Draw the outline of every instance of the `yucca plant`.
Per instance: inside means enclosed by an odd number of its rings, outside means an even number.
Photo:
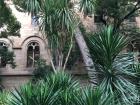
[[[77,93],[80,88],[79,82],[77,80],[73,80],[75,79],[69,74],[64,72],[65,71],[60,70],[49,76],[45,79],[46,84],[51,87],[53,86],[53,91],[55,92],[59,91],[58,96],[57,104],[62,105],[77,105],[78,99],[76,98],[77,94]]]
[[[111,101],[113,98],[113,96],[108,94],[109,95],[104,95],[102,89],[100,87],[94,88],[95,87],[88,85],[90,86],[88,86],[81,88],[78,92],[78,96],[77,94],[78,98],[78,102],[77,100],[78,104],[76,105],[114,105]]]
[[[12,93],[11,105],[33,105],[31,101],[33,94],[32,96],[33,86],[30,84],[26,85],[19,88],[21,89],[17,90],[17,89],[14,91]]]
[[[50,60],[54,71],[59,68],[64,69],[65,69],[70,53],[72,49],[73,39],[73,34],[77,19],[73,9],[73,3],[69,0],[40,0],[27,0],[26,2],[25,0],[26,9],[28,12],[39,17],[39,24],[40,28],[43,33],[45,39],[45,41],[47,36],[48,44],[49,48],[50,46],[49,52],[51,52]]]
[[[80,0],[80,11],[82,11],[83,12],[85,16],[93,14],[96,2],[95,0]]]
[[[95,88],[92,86],[88,86],[84,87],[80,87],[76,89],[71,90],[67,89],[66,90],[61,92],[59,97],[60,97],[59,99],[60,105],[114,105],[111,100],[112,98],[113,100],[113,96],[109,95],[109,94],[105,96],[100,88]]]
[[[59,69],[56,73],[49,75],[51,76],[45,77],[47,78],[43,81],[45,81],[47,85],[51,87],[54,86],[54,91],[60,90],[64,91],[62,90],[73,89],[71,90],[75,89],[78,89],[79,87],[79,82],[78,81],[73,79],[70,74],[65,73],[65,72],[60,70],[59,72]]]
[[[80,86],[78,81],[75,80],[68,74],[67,73],[58,71],[54,74],[49,75],[51,76],[46,77],[46,80],[35,84],[30,84],[32,83],[27,84],[12,92],[12,96],[10,101],[10,105],[110,105],[107,103],[111,103],[109,99],[113,98],[108,95],[104,96],[103,95],[102,89],[95,89],[91,86],[87,87],[82,87]],[[113,105],[112,103],[111,105]]]
[[[22,86],[17,90],[16,90],[13,92],[12,93],[11,105],[55,105],[55,102],[57,98],[57,92],[53,92],[52,89],[53,91],[53,87],[50,87],[45,84],[46,83],[41,83],[33,84],[29,83],[29,84]]]
[[[9,105],[11,103],[9,103],[11,98],[10,93],[5,91],[1,91],[3,92],[0,92],[0,105]]]
[[[100,86],[101,86],[104,92],[104,94],[112,94],[114,97],[115,95],[114,100],[115,104],[127,105],[131,105],[136,101],[137,95],[137,90],[135,85],[131,82],[130,78],[135,78],[135,73],[131,66],[133,63],[133,55],[126,53],[122,53],[123,48],[125,48],[128,43],[128,39],[122,35],[116,32],[115,34],[112,26],[107,26],[109,27],[106,27],[99,32],[98,32],[93,35],[92,35],[87,38],[87,42],[90,48],[90,52],[92,53],[92,58],[95,59],[96,67],[97,70],[100,75],[98,76],[101,77],[101,82]]]
[[[43,11],[44,14],[41,17],[41,22],[40,20],[41,28],[41,29],[45,31],[47,33],[47,37],[49,45],[53,60],[54,68],[58,69],[61,68],[65,69],[67,61],[68,61],[69,55],[72,49],[73,39],[73,34],[74,28],[76,24],[76,16],[74,12],[72,7],[73,5],[70,0],[56,0],[58,1],[52,0],[45,0],[45,3]]]
[[[23,0],[23,2],[21,2],[18,0],[13,0],[16,5],[18,5],[23,8],[28,12],[32,14],[37,15],[38,18],[39,16],[39,25],[42,33],[43,33],[46,42],[47,39],[48,44],[50,49],[48,49],[51,55],[49,55],[51,63],[51,65],[54,71],[61,68],[61,69],[65,70],[67,66],[67,61],[68,63],[69,57],[73,46],[74,36],[80,49],[84,62],[86,66],[85,66],[88,71],[90,71],[90,69],[94,69],[94,65],[92,59],[88,56],[90,56],[87,46],[81,32],[78,27],[79,27],[77,23],[79,23],[78,20],[79,20],[77,17],[78,15],[75,10],[75,0],[31,0]],[[92,81],[94,81],[97,85],[96,78],[92,79]],[[86,0],[87,2],[89,1],[87,0]],[[86,48],[86,52],[85,50]]]
[[[72,77],[66,73],[58,71],[59,72],[54,73],[49,76],[48,75],[44,81],[37,82],[39,83],[33,84],[29,83],[29,84],[22,86],[17,90],[16,89],[13,93],[12,91],[12,96],[11,105],[57,105],[78,105],[74,103],[78,102],[77,101],[75,97],[76,95],[76,93],[80,87],[78,82],[72,79]]]
[[[138,100],[136,105],[139,105],[140,103],[140,63],[136,63],[133,65],[132,66],[134,70],[135,72],[136,70],[136,79],[135,77],[134,81],[137,86],[138,94]]]
[[[109,95],[103,96],[103,94],[102,89],[96,88],[98,89],[93,89],[95,88],[91,86],[83,87],[80,85],[79,86],[79,82],[73,78],[72,77],[71,75],[66,73],[63,71],[57,71],[56,73],[51,75],[46,78],[46,80],[45,80],[49,87],[50,85],[50,87],[54,86],[54,90],[55,92],[59,90],[58,96],[59,94],[57,104],[59,103],[61,105],[109,105],[111,102],[111,100],[109,100],[113,97]],[[112,103],[111,105],[113,105]]]

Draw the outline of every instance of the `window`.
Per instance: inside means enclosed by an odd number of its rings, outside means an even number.
[[[28,46],[27,53],[27,67],[34,67],[35,65],[35,61],[39,59],[40,55],[40,51],[39,44],[35,42],[31,42]]]
[[[5,52],[7,52],[8,48],[7,49],[7,44],[3,43],[5,42],[0,42],[0,67],[6,67],[6,61]]]

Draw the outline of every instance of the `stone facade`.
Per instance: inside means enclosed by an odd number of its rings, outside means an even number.
[[[47,43],[44,39],[42,35],[39,31],[38,27],[31,24],[31,17],[29,14],[20,12],[16,10],[15,6],[11,3],[13,2],[8,1],[7,3],[8,5],[11,9],[13,13],[17,19],[21,24],[20,35],[20,37],[15,37],[11,36],[7,38],[9,39],[3,38],[1,38],[0,41],[1,42],[6,44],[8,49],[11,51],[13,51],[15,55],[15,57],[14,59],[16,63],[16,68],[14,69],[12,69],[8,63],[6,66],[7,67],[0,68],[1,69],[0,74],[2,78],[2,83],[5,88],[10,89],[11,87],[15,87],[20,85],[26,82],[31,78],[33,69],[35,68],[31,67],[27,67],[27,55],[28,45],[33,42],[37,43],[39,47],[39,54],[40,58],[45,59],[47,63],[49,63],[48,52],[47,54],[48,50]]]
[[[47,45],[47,41],[45,40],[44,39],[43,35],[40,33],[38,27],[32,24],[32,20],[30,15],[29,14],[20,12],[16,10],[16,9],[10,0],[8,0],[7,4],[11,9],[13,13],[17,19],[21,24],[20,35],[20,37],[14,37],[12,36],[7,39],[3,38],[0,39],[0,43],[1,42],[5,43],[8,47],[9,50],[14,51],[15,57],[16,67],[17,68],[13,69],[7,63],[6,67],[2,68],[0,68],[1,69],[0,74],[2,78],[2,82],[3,86],[7,89],[11,89],[12,88],[17,87],[27,82],[32,77],[32,73],[34,69],[33,67],[27,67],[27,63],[28,53],[27,55],[28,46],[33,42],[37,43],[39,47],[39,53],[41,58],[45,59],[48,64],[50,63],[49,56],[49,52],[48,54],[49,49]],[[88,31],[94,31],[98,29],[98,27],[96,27],[100,24],[94,22],[94,18],[86,17],[86,18],[82,16],[79,12],[78,15],[80,15],[80,19],[81,19],[84,25]],[[86,74],[86,71],[82,69],[85,67],[83,65],[81,66],[82,68],[78,67],[79,65],[79,63],[76,69],[75,67],[76,70],[71,72],[70,70],[70,72],[74,74],[81,75],[81,73]],[[138,16],[135,23],[131,22],[130,24],[135,24],[140,27],[140,19]],[[136,51],[140,51],[140,49],[136,49]],[[126,49],[125,50],[126,52]]]

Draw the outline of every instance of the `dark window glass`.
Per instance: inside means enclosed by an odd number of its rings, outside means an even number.
[[[27,53],[27,67],[34,67],[35,66],[35,62],[40,58],[40,51],[39,44],[35,42],[31,42],[28,46]]]

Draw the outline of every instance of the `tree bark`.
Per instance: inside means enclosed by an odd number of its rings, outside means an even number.
[[[85,64],[85,66],[88,71],[88,75],[91,83],[93,83],[94,86],[97,86],[98,81],[96,80],[98,80],[97,77],[97,73],[95,69],[94,63],[89,52],[89,50],[87,46],[83,36],[78,26],[75,31],[75,38],[78,45],[83,58],[83,60]]]

